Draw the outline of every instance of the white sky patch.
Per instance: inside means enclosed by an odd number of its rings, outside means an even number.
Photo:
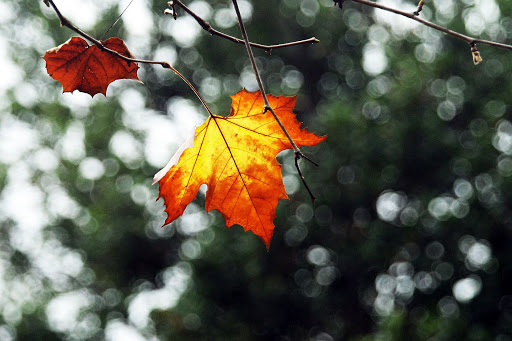
[[[324,266],[328,264],[330,260],[330,255],[328,250],[321,246],[315,245],[308,249],[307,255],[307,259],[311,265]]]
[[[180,130],[190,127],[199,125],[203,123],[205,119],[205,111],[199,111],[193,101],[181,98],[182,97],[175,97],[169,100],[167,110],[168,114],[172,115],[173,120]],[[188,135],[188,129],[186,129],[182,140]]]
[[[231,9],[227,8],[223,8],[216,11],[214,18],[215,19],[215,23],[218,27],[222,29],[225,28],[229,28],[233,26],[237,23],[237,19],[235,14],[233,13]]]
[[[158,168],[163,167],[169,159],[169,155],[171,155],[176,148],[178,142],[177,140],[183,136],[183,131],[179,131],[176,127],[175,123],[170,120],[166,117],[160,115],[153,119],[151,127],[148,128],[145,143],[145,147],[144,151],[145,157],[148,163]]]
[[[383,10],[375,9],[374,12],[374,16],[377,21],[385,24],[391,27],[394,34],[400,35],[400,36],[410,31],[415,27],[421,24],[407,18]],[[401,0],[380,0],[375,2],[379,4],[388,6],[394,8],[398,8],[404,11],[408,12],[412,12],[416,10],[416,4],[409,2],[405,2]]]
[[[438,12],[441,16],[439,17],[438,15],[437,20],[442,21],[439,23],[444,25],[450,22],[455,16],[458,11],[457,5],[454,0],[434,0],[434,4]]]
[[[84,290],[79,291],[74,291],[59,295],[49,302],[46,308],[46,314],[49,325],[52,330],[60,332],[69,332],[73,330],[79,322],[80,314],[81,310],[88,308],[94,304],[94,298],[90,293]]]
[[[15,86],[14,90],[14,94],[17,102],[26,107],[31,107],[38,102],[39,97],[39,93],[34,85],[28,82],[22,82]]]
[[[0,2],[0,24],[5,24],[8,22],[12,20],[16,17],[16,13],[12,6],[8,3]]]
[[[498,125],[497,132],[494,136],[492,142],[494,147],[499,151],[504,153],[508,155],[512,155],[512,123],[506,120],[502,120]]]
[[[138,91],[134,89],[125,89],[119,96],[119,102],[123,109],[126,113],[128,117],[123,117],[123,123],[128,127],[134,129],[142,129],[141,125],[145,125],[145,118],[140,118],[140,111],[145,110],[145,100],[143,95]]]
[[[158,172],[155,175],[153,179],[153,184],[154,184],[161,180],[170,169],[178,163],[179,159],[184,151],[188,148],[192,148],[194,143],[196,126],[194,127],[189,134],[185,141],[171,158],[167,165]]]
[[[130,35],[148,38],[152,32],[154,25],[153,18],[153,14],[149,7],[148,0],[134,0],[123,15],[122,18],[123,25]],[[124,0],[119,2],[118,7],[118,13],[121,14],[124,10],[131,0]]]
[[[474,7],[462,12],[465,26],[466,26],[466,29],[470,34],[478,36],[482,34],[484,30],[488,30],[488,34],[491,28],[492,24],[497,24],[499,19],[501,15],[500,9],[498,5],[495,0],[475,0]]]
[[[73,1],[71,0],[55,0],[55,3],[63,15],[80,28],[85,31],[91,30],[95,24],[97,19],[101,17],[101,11],[98,5],[98,1],[88,0]],[[44,12],[48,13],[54,13],[53,8],[49,8],[41,2],[40,5]]]
[[[119,96],[119,102],[125,111],[131,111],[136,112],[145,108],[145,99],[143,95],[138,91],[134,89],[125,89]]]
[[[238,3],[240,11],[242,18],[244,21],[249,20],[252,18],[253,8],[252,4],[248,1],[244,0],[239,0]],[[232,10],[233,15],[237,16],[236,15],[232,2],[230,5],[230,9]]]
[[[500,11],[499,7],[496,1],[494,0],[476,0],[476,5],[475,7],[477,8],[484,19],[488,24],[495,23],[499,20],[501,14]]]
[[[220,79],[215,77],[207,77],[201,81],[199,92],[200,92],[206,102],[213,102],[219,99],[221,95],[222,83]]]
[[[232,27],[237,24],[238,20],[232,3],[229,8],[221,8],[216,11],[214,17],[215,23],[217,27],[222,28],[228,28]],[[239,7],[242,18],[244,22],[250,20],[252,16],[252,12],[253,10],[252,5],[247,1],[243,0],[238,2]]]
[[[384,26],[377,24],[373,24],[368,30],[367,34],[368,38],[372,43],[377,44],[385,44],[389,41],[390,37],[390,35],[388,31]]]
[[[205,1],[194,1],[187,6],[199,16],[205,20],[209,20],[212,12],[212,7]]]
[[[110,141],[109,147],[112,153],[118,157],[126,164],[130,164],[141,160],[142,156],[142,147],[140,142],[129,132],[124,130],[120,130],[115,133],[112,137]]]
[[[382,46],[370,43],[365,45],[363,49],[363,68],[365,72],[372,76],[376,76],[383,72],[387,69],[388,63],[384,48]]]
[[[86,179],[93,180],[98,180],[103,176],[105,172],[105,168],[103,164],[99,159],[92,157],[87,157],[82,160],[79,165],[79,171],[81,176]]]
[[[142,108],[138,109],[132,108],[124,112],[122,119],[124,126],[131,129],[135,131],[146,132],[151,129],[151,127],[157,123],[154,121],[162,117],[162,114],[154,110]]]
[[[163,278],[164,286],[158,289],[143,291],[137,294],[130,303],[128,307],[129,320],[138,328],[142,329],[147,326],[149,320],[149,316],[152,311],[156,309],[165,310],[172,308],[177,304],[178,300],[187,287],[191,274],[191,270],[187,263],[181,263],[177,265],[166,269],[163,273]]]
[[[64,188],[59,187],[51,190],[47,198],[47,206],[49,213],[56,217],[61,217],[69,219],[72,219],[77,217],[80,211],[80,207],[76,201],[71,198]]]
[[[497,23],[500,17],[501,13],[498,5],[495,0],[475,0],[474,7],[468,10],[463,12],[463,17],[466,29],[470,34],[475,35],[481,35],[484,30],[494,23]]]
[[[143,205],[147,204],[149,199],[150,199],[151,195],[150,191],[147,186],[139,184],[135,184],[131,189],[130,192],[130,196],[135,203],[142,206]]]
[[[41,286],[43,286],[41,279],[32,271],[28,271],[22,275],[17,276],[5,283],[5,287],[1,288],[3,293],[5,293],[0,301],[0,310],[3,305],[4,309],[3,313],[5,317],[5,307],[11,305],[11,307],[7,310],[14,310],[18,307],[28,304],[38,304],[41,300],[40,294],[41,292]],[[0,279],[3,274],[0,269]],[[0,335],[0,340],[4,340]]]
[[[7,184],[12,185],[19,185],[17,184],[26,185],[33,185],[33,180],[34,171],[25,160],[21,160],[9,166],[7,173]]]
[[[407,203],[407,197],[402,194],[394,192],[383,192],[377,200],[376,207],[377,212],[380,219],[389,222],[391,222],[396,219],[401,211]]]
[[[480,242],[476,242],[469,248],[467,254],[466,258],[470,263],[473,266],[477,268],[481,268],[485,266],[491,259],[492,253],[491,248],[485,244]]]
[[[66,287],[70,286],[69,279],[68,277],[76,277],[82,271],[84,264],[81,255],[77,252],[62,246],[60,242],[56,240],[49,240],[44,242],[42,246],[29,252],[30,257],[35,267],[39,268],[42,273],[55,284],[59,285],[61,290]]]
[[[46,172],[50,172],[55,171],[58,167],[60,161],[57,154],[54,150],[44,147],[39,149],[31,155],[31,164],[39,170]]]
[[[68,125],[68,128],[64,134],[59,140],[57,144],[57,149],[60,153],[62,158],[72,162],[77,163],[85,157],[85,144],[84,146],[85,132],[84,127],[82,122],[78,121],[74,121]]]
[[[249,91],[255,91],[259,88],[258,84],[251,67],[248,67],[244,69],[240,75],[240,85],[244,88]]]
[[[168,19],[173,21],[167,25],[167,34],[173,37],[176,43],[182,47],[189,47],[193,46],[196,40],[199,36],[202,30],[202,29],[197,23],[194,19],[188,16],[178,17],[175,21],[171,18]]]
[[[28,183],[22,182],[14,182],[9,181],[7,185],[3,189],[0,195],[0,210],[4,216],[13,220],[17,225],[21,234],[26,233],[25,238],[29,238],[28,233],[39,232],[48,222],[48,217],[44,209],[44,197],[43,193],[38,187]],[[29,239],[25,242],[31,243]]]
[[[120,102],[124,111],[122,120],[124,125],[129,129],[143,133],[144,139],[143,144],[139,145],[141,151],[143,151],[145,159],[152,165],[156,167],[162,167],[168,162],[170,157],[184,140],[188,138],[192,129],[200,124],[204,121],[204,115],[199,112],[198,108],[192,101],[177,97],[171,98],[168,102],[167,109],[168,115],[165,116],[161,113],[154,110],[146,109],[145,97],[138,91],[133,89],[127,89],[122,92],[120,96]],[[117,156],[123,155],[123,158],[129,158],[130,151],[120,142],[125,142],[138,145],[139,141],[133,142],[134,138],[128,131],[122,131],[115,134],[111,141],[111,148]],[[135,154],[139,155],[139,149],[134,149]],[[130,135],[128,139],[126,134]],[[143,156],[137,156],[138,159]]]
[[[464,303],[471,301],[474,297],[480,293],[482,286],[481,279],[477,276],[472,276],[459,280],[454,284],[452,288],[453,294],[457,301]]]
[[[16,22],[16,29],[9,34],[9,37],[12,41],[11,50],[14,50],[14,54],[19,54],[21,48],[34,49],[42,55],[49,49],[55,46],[55,42],[51,36],[45,33],[48,28],[44,26],[43,21],[36,17],[20,16]],[[31,59],[29,58],[24,60]]]
[[[211,216],[204,211],[204,209],[193,203],[190,203],[186,208],[182,216],[179,221],[179,226],[178,230],[182,235],[191,236],[196,234],[206,229],[210,226],[211,222]],[[205,188],[207,185],[202,185],[199,191],[201,192],[201,188]]]
[[[178,57],[178,55],[174,46],[168,44],[166,45],[162,45],[156,48],[153,59],[159,61],[166,61],[170,63],[171,65],[175,64],[176,61]],[[159,70],[163,73],[169,73],[169,69],[164,69],[159,65],[154,65],[155,69],[155,70]]]
[[[137,331],[137,329],[118,320],[112,320],[107,323],[105,330],[105,337],[106,341],[147,341],[147,339]]]
[[[17,161],[28,152],[34,149],[38,146],[40,138],[39,133],[35,130],[27,123],[20,121],[10,114],[2,114],[0,121],[0,162],[7,164],[11,164]]]
[[[92,104],[102,99],[100,96],[96,96],[93,98],[88,94],[77,91],[72,92],[74,93],[62,93],[59,97],[59,101],[70,109],[72,115],[79,118],[86,116],[89,112],[89,109]]]

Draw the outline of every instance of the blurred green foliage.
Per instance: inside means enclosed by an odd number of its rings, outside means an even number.
[[[46,75],[41,54],[73,36],[69,29],[61,29],[54,13],[41,2],[25,1],[0,1],[1,43],[7,47],[2,57],[16,67],[12,84],[0,88],[0,143],[2,154],[0,161],[0,339],[4,340],[140,340],[343,340],[510,340],[512,336],[512,149],[512,124],[509,119],[512,69],[512,52],[478,45],[485,62],[475,67],[468,44],[418,24],[413,24],[346,0],[341,11],[331,0],[242,1],[249,37],[254,43],[273,44],[317,36],[321,43],[273,50],[271,55],[255,50],[264,82],[271,94],[297,95],[296,114],[312,132],[329,137],[323,144],[303,151],[321,165],[300,164],[317,200],[311,203],[296,174],[291,152],[279,155],[290,200],[278,204],[275,233],[268,253],[261,241],[238,226],[227,230],[219,213],[204,213],[204,194],[200,194],[185,216],[168,226],[160,227],[166,218],[151,179],[159,167],[148,159],[155,151],[150,141],[157,132],[147,123],[167,121],[185,130],[184,119],[174,108],[190,108],[193,122],[205,114],[191,91],[176,76],[157,67],[141,65],[140,77],[146,85],[118,80],[108,89],[108,97],[61,94],[61,86]],[[243,87],[256,90],[244,47],[207,34],[180,10],[178,22],[162,14],[167,2],[137,0],[107,36],[121,36],[139,59],[166,58],[198,87],[216,113],[228,114],[231,95]],[[427,1],[421,16],[459,32],[508,43],[512,36],[512,4],[508,0]],[[129,1],[67,1],[65,16],[84,20],[96,13],[86,31],[100,38]],[[186,1],[217,29],[234,36],[240,35],[228,1]],[[416,1],[395,1],[400,9],[414,11]],[[181,143],[168,131],[174,150]]]

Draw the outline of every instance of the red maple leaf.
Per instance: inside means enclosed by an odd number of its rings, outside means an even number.
[[[99,92],[106,96],[106,91],[109,84],[118,79],[133,79],[138,80],[137,71],[139,67],[136,62],[128,62],[109,52],[102,50],[95,45],[89,46],[85,40],[79,37],[73,37],[65,43],[55,48],[48,50],[43,57],[46,62],[46,66],[48,74],[63,85],[63,92],[72,92],[76,90],[87,93],[93,96]],[[115,36],[101,43],[106,47],[127,57],[134,58],[123,41]]]
[[[228,227],[238,224],[251,231],[263,240],[268,249],[273,234],[275,211],[279,200],[288,198],[282,181],[281,166],[275,158],[280,151],[293,148],[284,132],[270,113],[264,113],[264,103],[260,91],[252,93],[243,90],[233,96],[231,114],[227,117],[212,115],[202,124],[173,157],[167,166],[156,175],[154,181],[159,182],[160,194],[164,199],[168,216],[164,223],[168,224],[183,214],[185,208],[196,196],[201,184],[208,184],[205,206],[207,211],[218,210],[224,218]],[[268,95],[269,103],[297,146],[313,146],[326,139],[299,127],[300,123],[293,112],[295,97],[274,96]]]

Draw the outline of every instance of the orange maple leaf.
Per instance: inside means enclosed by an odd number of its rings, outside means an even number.
[[[208,186],[205,205],[207,212],[214,209],[219,211],[225,219],[227,227],[237,224],[259,236],[269,248],[274,226],[275,211],[279,200],[288,198],[282,181],[281,166],[276,159],[277,154],[283,150],[292,148],[291,144],[276,121],[270,113],[264,113],[264,101],[259,91],[252,93],[243,90],[232,96],[231,114],[226,117],[212,115],[199,127],[195,130],[195,135],[178,151],[165,168],[155,175],[154,182],[159,182],[160,196],[164,199],[168,216],[164,224],[170,223],[183,214],[186,207],[196,196],[202,183]],[[285,127],[297,146],[310,146],[318,144],[326,138],[318,136],[300,127],[300,123],[293,112],[295,97],[274,96],[268,95],[269,103]]]
[[[118,79],[133,79],[138,80],[137,71],[139,67],[136,63],[126,61],[106,51],[103,51],[95,45],[89,46],[85,40],[79,37],[73,37],[65,43],[55,48],[48,50],[43,57],[46,62],[46,66],[48,74],[63,85],[63,92],[71,92],[78,90],[89,94],[93,96],[99,92],[106,96],[106,91],[109,84]],[[101,43],[106,47],[117,52],[126,57],[134,58],[123,41],[115,36]]]

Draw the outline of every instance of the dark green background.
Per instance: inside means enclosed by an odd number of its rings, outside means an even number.
[[[13,87],[5,90],[1,124],[14,119],[39,131],[48,125],[52,132],[39,141],[39,146],[57,150],[60,139],[72,124],[83,123],[85,156],[99,159],[111,172],[93,181],[82,177],[77,163],[59,159],[58,167],[49,172],[33,170],[28,181],[42,191],[45,212],[51,209],[49,177],[58,183],[80,207],[80,214],[70,219],[57,215],[44,224],[41,241],[58,241],[65,252],[55,254],[56,262],[69,251],[84,262],[79,274],[64,274],[67,283],[59,287],[55,278],[47,276],[34,254],[16,246],[11,239],[21,223],[1,210],[0,251],[1,267],[0,336],[20,340],[48,340],[115,339],[105,331],[117,323],[150,340],[510,340],[512,336],[512,157],[512,126],[510,122],[512,52],[479,44],[484,63],[474,66],[468,44],[420,25],[405,28],[397,21],[392,28],[374,15],[374,10],[346,0],[342,10],[327,0],[252,0],[252,17],[246,22],[250,40],[269,45],[317,36],[319,44],[275,49],[270,56],[261,50],[254,50],[268,92],[277,95],[297,95],[296,115],[312,131],[329,139],[303,151],[321,166],[300,162],[304,174],[317,199],[313,204],[302,186],[278,205],[274,234],[269,252],[258,238],[237,226],[227,230],[219,213],[201,214],[191,224],[210,224],[199,233],[185,233],[181,219],[160,229],[165,217],[151,178],[158,169],[144,160],[130,164],[113,154],[109,144],[115,131],[127,130],[144,146],[146,135],[127,125],[119,94],[128,87],[144,95],[146,108],[166,116],[169,101],[179,96],[189,100],[199,113],[205,114],[193,93],[175,75],[144,65],[139,73],[144,85],[128,81],[115,82],[105,97],[84,100],[89,114],[79,116],[62,100],[61,85],[46,74],[41,57],[44,50],[65,42],[74,33],[60,26],[56,16],[39,2],[26,0],[6,3],[16,14],[3,24],[0,32],[9,45],[6,55],[23,71],[23,80],[38,89],[37,100],[29,105],[20,102]],[[132,51],[139,58],[153,58],[155,49],[168,44],[178,53],[174,65],[204,93],[215,113],[229,113],[230,96],[240,89],[239,74],[251,71],[244,47],[201,32],[192,46],[182,47],[165,29],[172,17],[162,15],[166,1],[149,1],[153,20],[146,51]],[[466,34],[470,14],[484,21],[479,37],[508,43],[512,35],[512,2],[506,1],[426,1],[423,17]],[[166,268],[189,278],[175,305],[162,301],[164,309],[151,308],[150,320],[144,326],[134,322],[129,308],[138,297],[178,283],[176,278],[166,282]],[[89,299],[71,323],[60,327],[51,322],[50,304],[70,291]],[[365,55],[372,43],[385,53],[388,65],[380,74],[370,74],[363,69]],[[90,33],[100,37],[127,3],[105,5]],[[40,29],[39,35],[53,38],[48,42],[21,41],[21,27],[28,23]],[[291,152],[279,156],[288,184],[298,184]],[[16,188],[11,175],[15,164],[0,164],[0,188]],[[220,95],[209,99],[204,80],[208,76],[221,81]],[[230,6],[230,1],[212,0],[209,22],[216,28],[215,13]],[[127,39],[129,34],[121,20],[108,35]],[[148,199],[137,204],[131,184],[137,184]],[[489,11],[497,4],[501,13],[495,22],[478,10]],[[38,298],[29,302],[14,299],[16,289]],[[471,299],[465,302],[453,288],[465,284]],[[399,9],[414,11],[415,1],[402,1]],[[220,30],[239,37],[237,24]],[[198,195],[196,211],[203,212],[204,195]],[[19,284],[33,277],[39,280],[27,289]],[[300,88],[286,86],[299,79]],[[176,120],[177,112],[168,114],[169,120]],[[35,151],[28,151],[18,163]]]

